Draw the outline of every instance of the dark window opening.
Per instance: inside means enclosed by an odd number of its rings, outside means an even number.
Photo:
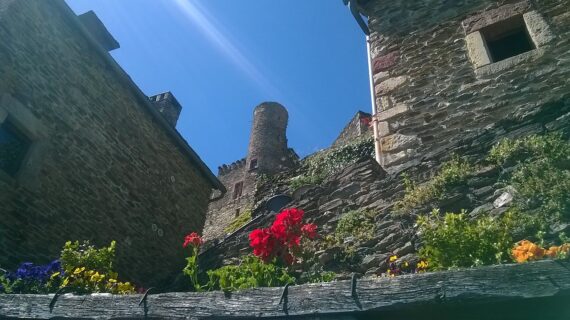
[[[258,160],[256,159],[252,159],[250,163],[250,168],[248,169],[253,170],[258,168]]]
[[[240,209],[239,208],[235,210],[235,217],[237,218],[240,214]]]
[[[235,184],[234,189],[233,199],[236,199],[242,196],[243,190],[243,182],[239,182]]]
[[[497,62],[535,49],[535,46],[528,32],[526,25],[522,16],[518,16],[513,18],[512,18],[487,27],[481,31],[486,42],[490,57],[492,62]]]
[[[24,159],[31,145],[31,141],[12,123],[7,119],[6,121],[0,124],[0,169],[12,177],[16,175],[19,170]]]

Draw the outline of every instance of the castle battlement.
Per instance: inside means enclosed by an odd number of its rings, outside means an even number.
[[[245,167],[246,163],[246,158],[244,158],[229,164],[230,165],[225,164],[219,167],[218,168],[218,176],[226,175],[232,172],[237,170],[241,170]]]

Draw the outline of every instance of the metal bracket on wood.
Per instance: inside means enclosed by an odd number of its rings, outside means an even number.
[[[58,299],[60,295],[64,293],[64,291],[68,290],[70,288],[68,287],[63,287],[56,291],[56,292],[49,305],[49,309],[51,314],[53,310]]]
[[[362,306],[359,299],[357,291],[357,277],[355,273],[352,274],[351,283],[351,295],[354,300],[356,304],[359,309],[362,309]]]
[[[290,284],[286,284],[286,285],[283,290],[280,300],[279,305],[282,303],[283,303],[283,309],[282,309],[285,314],[288,315],[288,291]]]
[[[144,315],[145,318],[147,318],[148,311],[147,298],[150,291],[154,289],[152,286],[151,288],[147,289],[140,301],[138,305],[139,306],[143,305]]]
[[[357,282],[357,278],[355,273],[352,274],[351,283],[351,296],[354,298],[358,298],[357,291],[356,292]]]

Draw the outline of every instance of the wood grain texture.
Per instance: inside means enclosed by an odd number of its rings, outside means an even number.
[[[360,314],[364,312],[391,312],[395,310],[412,310],[417,307],[424,308],[431,305],[444,306],[464,306],[542,298],[570,296],[570,263],[566,261],[543,261],[525,264],[493,266],[473,269],[402,276],[394,278],[364,278],[357,282],[357,298],[352,298],[350,281],[293,286],[289,288],[288,303],[288,316],[309,316],[314,319],[343,319],[340,314]],[[148,318],[218,319],[249,318],[278,318],[286,316],[279,302],[283,288],[258,288],[230,294],[219,292],[197,293],[167,293],[148,296]],[[101,295],[78,296],[67,294],[59,297],[51,314],[49,308],[53,295],[0,295],[0,317],[48,319],[53,318],[87,318],[91,319],[140,318],[145,316],[143,307],[138,305],[142,295],[121,296]],[[326,314],[337,315],[326,318]]]

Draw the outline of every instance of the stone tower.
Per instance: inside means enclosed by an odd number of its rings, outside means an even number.
[[[288,112],[281,104],[273,102],[266,102],[261,104],[254,109],[253,125],[251,131],[246,165],[249,171],[256,171],[260,173],[271,174],[279,172],[291,166],[287,144],[286,131],[288,120]]]
[[[228,191],[224,197],[215,201],[210,204],[203,234],[206,240],[220,239],[230,232],[226,228],[234,219],[241,214],[252,209],[255,201],[254,195],[260,174],[274,174],[285,171],[295,166],[298,156],[287,145],[286,131],[288,122],[288,112],[281,104],[274,102],[265,102],[254,108],[252,126],[247,156],[229,165],[222,165],[219,169],[218,178],[226,187]]]

